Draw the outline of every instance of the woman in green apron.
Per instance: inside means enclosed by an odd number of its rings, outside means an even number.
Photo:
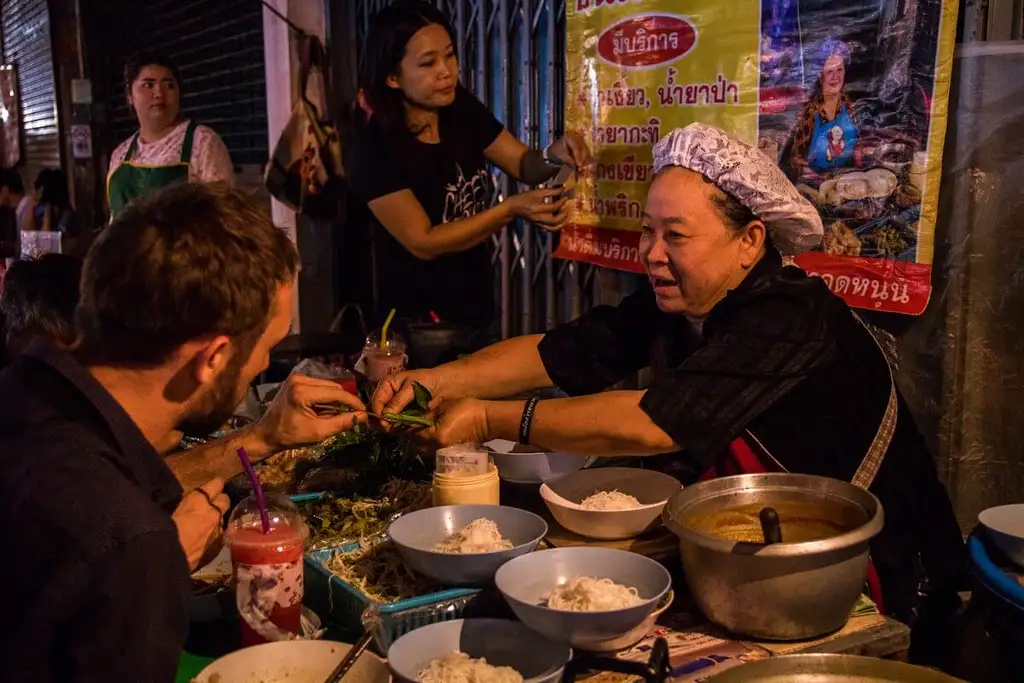
[[[183,118],[180,109],[180,75],[178,69],[166,58],[153,54],[140,54],[129,60],[125,70],[126,94],[139,122],[139,130],[113,152],[107,179],[107,195],[112,217],[116,217],[131,201],[175,182],[227,182],[233,185],[234,171],[226,146],[212,129]]]

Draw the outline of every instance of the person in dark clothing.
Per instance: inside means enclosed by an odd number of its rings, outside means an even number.
[[[12,168],[0,168],[0,258],[16,258],[20,255],[19,240],[19,231],[32,228],[32,199],[26,195],[23,181],[19,172]]]
[[[46,254],[37,259],[15,261],[5,275],[3,288],[0,292],[0,313],[3,317],[6,334],[7,353],[20,354],[35,338],[44,338],[54,345],[68,347],[74,340],[74,314],[79,298],[79,282],[82,270],[82,260],[61,254]]]
[[[584,138],[573,132],[545,149],[531,150],[513,136],[470,91],[460,85],[454,33],[446,16],[426,1],[399,0],[373,16],[360,66],[359,82],[362,106],[356,139],[346,164],[355,199],[369,206],[366,215],[372,236],[377,323],[392,308],[411,322],[441,321],[475,331],[489,328],[495,320],[495,293],[489,239],[516,218],[556,231],[567,221],[569,207],[557,188],[526,191],[494,204],[494,186],[487,166],[492,163],[514,179],[533,186],[551,179],[564,163],[580,168],[591,160]]]
[[[919,603],[919,576],[926,576],[929,590],[954,598],[962,583],[966,564],[962,537],[949,499],[915,422],[893,381],[890,364],[877,338],[820,279],[784,264],[783,257],[815,247],[823,232],[819,215],[772,161],[746,144],[708,125],[692,124],[670,134],[653,148],[655,177],[648,194],[639,244],[649,283],[615,307],[597,307],[575,321],[545,334],[512,339],[435,370],[414,371],[384,379],[373,400],[373,413],[401,410],[412,398],[414,379],[443,400],[434,414],[435,426],[421,434],[439,445],[503,438],[533,444],[545,450],[586,454],[641,456],[645,466],[657,467],[685,481],[739,473],[790,471],[845,479],[876,494],[885,509],[885,527],[870,546],[881,589],[872,593],[888,614],[913,623]],[[573,398],[526,402],[490,400],[556,384]],[[645,391],[603,391],[645,366],[652,368],[654,379]]]
[[[178,184],[133,203],[103,232],[84,262],[74,347],[64,350],[37,339],[0,376],[0,532],[10,552],[0,568],[0,584],[9,587],[4,616],[12,626],[0,641],[5,678],[22,683],[173,682],[188,624],[189,573],[215,545],[228,501],[217,478],[184,496],[179,479],[155,448],[175,428],[207,434],[230,417],[254,377],[266,367],[270,349],[286,335],[291,325],[297,255],[291,242],[248,195],[221,185]],[[277,415],[234,438],[269,454],[285,440],[313,441],[314,429],[298,430],[276,410]],[[357,409],[326,424],[333,434],[366,419],[361,404],[332,382],[308,380],[303,411],[312,416],[311,403],[339,402]],[[295,387],[290,387],[284,403],[296,402]]]

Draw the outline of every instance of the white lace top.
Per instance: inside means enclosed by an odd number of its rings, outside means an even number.
[[[199,124],[196,129],[193,138],[190,162],[190,180],[202,182],[224,181],[233,185],[235,180],[234,168],[225,144],[211,128]],[[140,139],[131,160],[136,163],[150,165],[167,165],[179,162],[189,121],[187,119],[174,128],[172,132],[154,143],[145,143]],[[118,146],[112,154],[107,179],[121,165],[130,146],[133,137],[129,137]]]

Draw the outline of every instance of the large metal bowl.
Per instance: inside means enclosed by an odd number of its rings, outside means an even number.
[[[516,508],[492,505],[455,505],[429,508],[405,514],[390,525],[388,532],[397,551],[409,568],[444,585],[459,586],[481,586],[492,583],[496,571],[509,560],[533,551],[548,532],[547,523],[538,515]],[[484,517],[494,522],[503,536],[514,545],[511,549],[486,553],[456,554],[433,551],[434,546],[465,527],[473,521]]]
[[[679,537],[680,551],[688,585],[699,608],[713,622],[737,634],[768,640],[796,640],[816,638],[844,627],[865,584],[869,562],[869,542],[883,527],[883,511],[878,499],[869,492],[839,480],[802,474],[772,473],[733,476],[702,482],[684,489],[669,500],[662,515],[666,525]],[[763,507],[773,507],[780,515],[783,542],[770,545],[750,541],[749,533],[760,534],[755,520],[745,532],[740,521]],[[824,534],[822,526],[833,531]]]
[[[715,683],[957,683],[964,683],[938,671],[899,662],[866,657],[832,654],[809,654],[775,657],[734,667],[714,677]]]
[[[550,641],[521,623],[509,620],[491,619],[470,619],[449,621],[429,625],[407,633],[394,642],[388,650],[388,664],[397,681],[414,682],[419,680],[419,673],[434,660],[455,652],[463,652],[474,658],[485,658],[488,664],[496,666],[509,666],[517,670],[524,678],[524,683],[559,683],[564,667],[573,654],[568,646]]]
[[[671,586],[671,578],[667,570],[657,562],[641,555],[622,550],[591,547],[568,547],[540,551],[519,557],[505,564],[495,575],[495,584],[518,618],[532,629],[557,642],[567,643],[578,649],[600,651],[605,650],[609,641],[621,639],[645,622],[659,605]],[[552,609],[544,605],[548,593],[555,587],[580,576],[609,579],[619,584],[636,588],[643,602],[628,608],[604,611],[582,612]]]

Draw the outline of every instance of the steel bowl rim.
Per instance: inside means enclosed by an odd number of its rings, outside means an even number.
[[[880,502],[871,492],[844,481],[821,476],[789,473],[760,473],[729,476],[698,483],[684,488],[670,498],[662,513],[662,520],[666,527],[682,540],[690,542],[703,549],[730,554],[737,548],[750,548],[759,557],[789,558],[824,554],[851,548],[867,543],[883,529],[884,512]],[[807,492],[807,482],[820,484],[824,490],[815,488],[809,490],[861,506],[869,515],[868,521],[860,527],[839,535],[821,540],[790,543],[785,542],[768,545],[730,541],[693,530],[674,518],[672,511],[681,511],[700,503],[722,495],[752,490],[773,491],[797,490]],[[722,487],[724,482],[738,485],[709,495],[701,496],[712,483]],[[848,486],[846,495],[832,491],[842,485]],[[693,499],[673,506],[673,500],[688,497]]]
[[[388,528],[388,535],[396,549],[407,548],[419,553],[423,553],[432,556],[450,558],[478,558],[487,559],[526,548],[535,548],[545,538],[549,531],[548,523],[542,517],[532,512],[510,506],[457,505],[452,505],[427,508],[423,510],[408,513],[401,518],[391,523]],[[449,508],[460,508],[463,507],[503,507],[514,510],[539,520],[542,525],[542,532],[531,540],[506,549],[479,553],[447,553],[418,547],[396,541],[390,532],[392,526],[400,521],[415,515],[419,512]]]

